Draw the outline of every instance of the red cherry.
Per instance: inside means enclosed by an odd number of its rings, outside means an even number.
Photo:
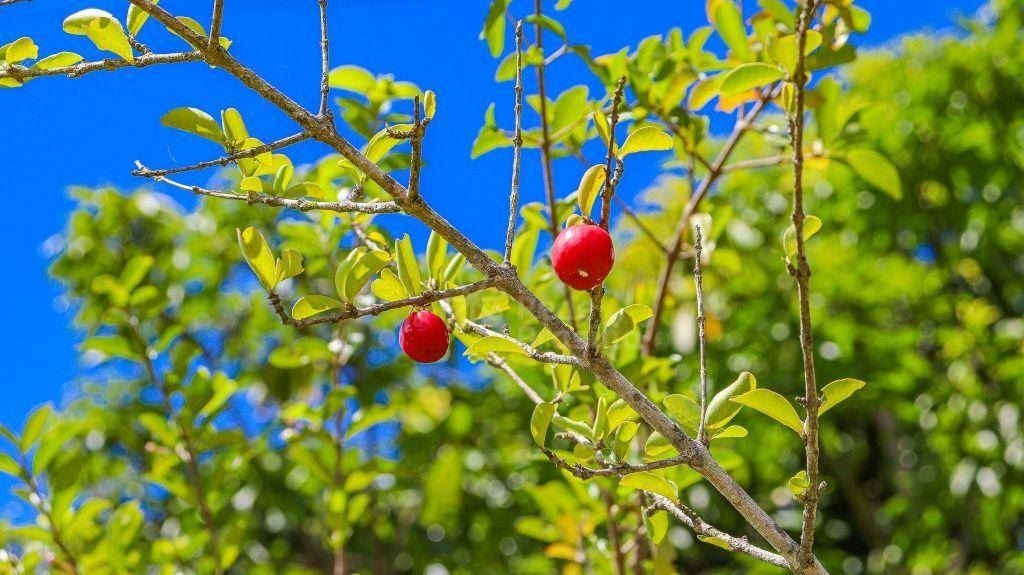
[[[432,363],[441,359],[449,349],[449,333],[447,325],[440,317],[429,311],[424,310],[410,314],[404,321],[400,329],[399,340],[400,345],[405,354],[416,362],[425,363]]]
[[[568,228],[558,235],[552,246],[552,261],[555,272],[559,279],[576,290],[590,290],[602,283],[612,268],[614,261],[614,247],[609,233],[595,224],[579,224]]]

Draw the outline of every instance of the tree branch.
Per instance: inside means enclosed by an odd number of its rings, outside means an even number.
[[[247,203],[289,208],[304,212],[313,211],[329,211],[343,213],[365,213],[376,214],[401,212],[401,208],[395,202],[360,202],[342,201],[332,202],[282,198],[261,193],[243,194],[208,189],[201,187],[178,182],[161,175],[157,175],[160,171],[150,170],[140,163],[136,161],[137,169],[132,173],[200,195],[230,200],[243,201]]]
[[[538,362],[545,363],[568,365],[579,367],[583,364],[575,357],[567,355],[562,355],[551,352],[542,352],[534,348],[530,345],[507,334],[498,332],[491,329],[484,325],[467,320],[463,325],[464,329],[469,332],[486,337],[498,337],[516,345],[522,349],[524,355]]]
[[[278,295],[274,292],[269,292],[268,297],[275,311],[284,324],[301,329],[312,325],[332,323],[368,316],[374,316],[388,311],[405,307],[417,307],[454,297],[466,295],[494,287],[499,283],[493,278],[486,278],[479,281],[456,288],[444,290],[428,290],[416,296],[394,301],[385,302],[361,308],[353,307],[343,311],[299,320],[294,319],[285,309]]]
[[[708,524],[694,512],[685,506],[677,504],[660,495],[648,492],[653,502],[652,506],[646,511],[647,515],[654,510],[663,510],[674,516],[681,522],[693,530],[700,537],[713,537],[721,540],[726,543],[731,551],[738,552],[782,568],[789,569],[790,565],[784,557],[751,544],[745,537],[739,538],[728,534]]]
[[[509,203],[509,219],[507,227],[504,250],[504,265],[510,265],[515,230],[519,207],[520,177],[522,145],[523,144],[522,133],[523,88],[522,81],[522,57],[523,23],[520,19],[516,25],[516,81],[514,89],[515,95],[514,111],[515,117],[515,123],[513,139],[513,150],[512,181]]]
[[[816,0],[807,0],[800,12],[797,28],[797,60],[793,79],[794,89],[794,110],[789,119],[789,127],[794,169],[794,199],[792,217],[796,239],[796,265],[788,264],[788,271],[796,279],[800,321],[800,340],[803,363],[805,389],[804,404],[806,411],[803,436],[806,455],[806,472],[809,485],[803,496],[804,507],[800,551],[800,569],[811,568],[814,562],[813,548],[817,510],[821,489],[819,477],[819,465],[818,416],[820,401],[818,394],[814,361],[814,346],[809,298],[811,270],[807,261],[804,228],[803,148],[805,97],[807,77],[805,67],[805,49],[807,33],[816,8]]]
[[[709,443],[706,435],[707,399],[708,393],[706,347],[706,319],[703,302],[702,279],[701,259],[702,255],[702,233],[701,228],[698,224],[695,228],[695,237],[694,250],[695,254],[694,271],[695,288],[696,288],[697,321],[699,341],[700,383],[700,414],[697,440],[707,445]]]
[[[682,455],[671,458],[640,465],[623,462],[600,468],[589,468],[580,464],[570,463],[553,452],[545,448],[544,453],[555,465],[568,471],[578,478],[584,480],[594,477],[623,476],[636,473],[651,471],[688,464],[687,460]]]
[[[770,87],[762,93],[762,97],[756,102],[749,112],[738,119],[730,135],[709,168],[709,172],[696,190],[691,190],[691,196],[684,209],[673,235],[674,239],[659,278],[658,289],[653,308],[653,316],[648,322],[642,344],[642,351],[645,356],[652,353],[672,274],[675,264],[683,247],[686,233],[689,227],[689,220],[722,172],[723,167],[752,123],[771,99],[770,95],[774,88]]]
[[[530,400],[535,404],[543,403],[544,399],[502,358],[497,354],[492,352],[487,355],[486,361],[491,365],[504,371],[517,385]]]
[[[233,153],[223,157],[190,165],[156,170],[140,167],[132,171],[132,175],[152,179],[184,172],[201,170],[212,167],[224,167],[241,159],[252,158],[267,152],[272,152],[309,139],[310,135],[304,132],[292,135],[270,143]]]
[[[329,35],[327,11],[328,0],[318,0],[320,16],[321,39],[320,43],[321,49],[321,69],[320,100],[319,115],[326,118],[330,114],[329,101]]]
[[[208,46],[211,49],[219,44],[221,33],[223,17],[223,4],[224,0],[214,0],[212,13]]]
[[[96,61],[82,62],[73,65],[49,69],[32,69],[18,65],[10,66],[4,69],[0,69],[0,78],[12,78],[23,83],[30,79],[51,76],[66,76],[70,78],[76,78],[92,72],[103,71],[112,71],[128,67],[143,68],[160,64],[166,64],[203,61],[202,53],[194,51],[162,54],[149,53],[135,57],[134,62],[129,62],[119,58],[113,58]]]

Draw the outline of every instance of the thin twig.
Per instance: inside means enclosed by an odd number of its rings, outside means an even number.
[[[203,61],[203,56],[199,51],[157,54],[153,53],[140,55],[131,62],[118,58],[113,58],[96,61],[84,62],[68,66],[48,69],[32,69],[19,65],[10,66],[0,70],[0,78],[12,78],[20,82],[24,82],[30,79],[51,76],[66,76],[70,78],[76,78],[89,73],[99,71],[112,71],[128,67],[143,68],[160,64],[165,64]]]
[[[791,159],[783,156],[775,156],[771,157],[759,158],[736,162],[723,167],[721,171],[724,174],[743,170],[772,167],[780,166],[791,162]]]
[[[223,4],[224,0],[214,0],[211,21],[208,48],[212,50],[218,47],[221,34],[223,15]]]
[[[181,183],[161,175],[150,175],[156,173],[139,162],[135,162],[138,169],[134,171],[139,175],[200,195],[218,198],[292,209],[304,212],[315,211],[329,211],[343,213],[367,213],[371,214],[398,213],[402,209],[394,202],[381,201],[377,202],[363,202],[341,201],[332,202],[282,198],[261,193],[242,194],[208,189],[198,186]]]
[[[419,194],[419,184],[422,162],[422,145],[426,124],[429,120],[421,117],[421,113],[422,109],[420,96],[416,95],[414,99],[414,108],[413,112],[414,122],[413,128],[410,132],[410,144],[411,150],[409,184],[408,186],[410,199],[415,199]]]
[[[469,332],[486,337],[498,337],[507,341],[519,347],[524,355],[536,361],[543,363],[569,365],[577,367],[581,367],[582,365],[579,359],[570,355],[563,355],[550,352],[542,352],[534,348],[530,345],[507,334],[495,331],[482,324],[467,320],[463,324],[463,328]]]
[[[320,20],[321,38],[320,42],[321,52],[321,75],[319,116],[324,117],[328,117],[330,110],[328,102],[329,98],[329,36],[327,10],[328,0],[318,0],[320,16]]]
[[[701,261],[702,253],[702,228],[698,224],[695,228],[695,237],[694,250],[695,258],[693,271],[696,291],[697,321],[699,341],[700,383],[700,415],[697,439],[706,445],[709,443],[706,434],[707,400],[708,392],[706,346],[706,318],[704,310],[703,298]]]
[[[546,62],[540,62],[536,66],[538,89],[540,123],[541,131],[540,154],[542,166],[542,175],[550,217],[549,230],[553,240],[558,237],[560,224],[558,217],[557,203],[552,165],[551,151],[552,141],[549,124],[545,74],[546,68]],[[535,0],[534,9],[535,23],[535,45],[540,53],[543,53],[542,0]],[[567,305],[570,325],[576,330],[577,322],[572,290],[567,284],[563,288]]]
[[[506,373],[513,381],[534,404],[544,403],[544,399],[502,358],[495,353],[492,352],[487,354],[486,361],[491,365],[500,369]]]
[[[522,59],[523,23],[520,19],[516,25],[516,81],[514,89],[515,97],[514,109],[515,121],[514,134],[512,139],[513,147],[512,181],[509,202],[509,217],[506,234],[504,254],[504,264],[510,265],[515,230],[519,207],[520,182],[522,138],[522,112],[523,108]]]
[[[758,547],[752,544],[744,537],[736,537],[723,532],[707,523],[689,508],[671,501],[663,496],[647,492],[654,502],[648,512],[659,509],[668,512],[690,528],[700,537],[713,537],[726,543],[729,549],[782,568],[789,569],[790,565],[783,556]]]
[[[652,471],[687,464],[688,460],[683,456],[676,456],[671,458],[638,465],[622,462],[600,468],[591,468],[575,463],[570,463],[549,450],[545,449],[545,453],[551,462],[557,466],[568,471],[576,477],[583,480],[587,480],[593,477],[623,476],[636,473]]]
[[[498,282],[493,278],[486,278],[479,281],[456,288],[444,290],[427,290],[416,296],[398,300],[376,304],[360,308],[351,307],[343,311],[299,320],[292,318],[283,305],[275,291],[268,294],[269,299],[275,311],[283,323],[300,329],[313,325],[335,323],[340,321],[378,315],[384,312],[405,307],[418,307],[454,297],[468,295],[476,292],[495,287]]]
[[[807,35],[816,7],[816,0],[807,0],[800,12],[797,28],[797,61],[792,81],[794,85],[794,110],[789,119],[789,127],[794,169],[794,198],[792,218],[796,240],[796,265],[788,263],[788,271],[796,279],[800,321],[800,340],[803,363],[805,389],[804,402],[806,413],[803,436],[806,455],[806,472],[809,485],[802,498],[804,504],[800,551],[800,569],[809,568],[814,564],[813,549],[817,508],[820,497],[819,463],[818,418],[820,400],[818,394],[814,361],[814,346],[809,298],[811,271],[807,260],[804,233],[805,212],[804,207],[803,170],[804,156],[803,151],[805,92],[807,77],[805,69],[805,48]]]
[[[32,504],[47,522],[53,541],[63,556],[61,562],[66,564],[72,575],[77,575],[81,573],[76,556],[70,550],[59,526],[55,519],[50,501],[46,499],[39,485],[37,478],[33,475],[30,466],[19,462],[22,480],[24,480],[35,500]]]
[[[212,167],[224,167],[241,159],[253,158],[264,153],[278,150],[309,139],[309,134],[302,132],[262,145],[236,152],[213,160],[205,161],[190,165],[156,170],[140,167],[132,171],[132,175],[147,178],[156,178],[191,171],[197,171]]]
[[[692,195],[684,208],[673,235],[673,243],[669,248],[667,256],[659,278],[657,294],[654,301],[652,318],[648,322],[641,348],[643,355],[650,355],[653,351],[660,319],[663,313],[673,269],[683,247],[686,233],[689,228],[689,220],[720,175],[725,164],[750,126],[771,99],[770,95],[775,87],[771,87],[762,93],[762,97],[756,102],[748,113],[740,117],[716,158],[709,168],[709,172],[696,190],[691,190]]]

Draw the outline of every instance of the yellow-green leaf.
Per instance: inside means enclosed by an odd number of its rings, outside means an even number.
[[[330,88],[340,89],[366,95],[370,94],[376,87],[376,79],[373,74],[361,67],[352,65],[346,65],[332,69],[329,73],[328,79]]]
[[[356,296],[371,278],[383,269],[391,261],[391,255],[385,250],[371,250],[360,255],[354,262],[342,282],[342,298],[346,301],[352,302]]]
[[[889,159],[875,150],[859,148],[848,151],[846,155],[846,161],[862,179],[898,200],[902,197],[902,186],[899,172]]]
[[[385,268],[381,273],[380,277],[375,280],[371,283],[371,292],[378,298],[385,301],[395,301],[407,298],[409,294],[404,285],[396,274],[390,268]]]
[[[674,483],[659,475],[649,472],[640,472],[625,476],[620,482],[621,486],[629,487],[642,490],[661,495],[672,501],[676,501],[678,494],[678,489]]]
[[[663,401],[668,415],[678,423],[689,436],[695,437],[699,426],[700,414],[700,407],[698,403],[689,397],[681,394],[672,394],[665,397]]]
[[[793,257],[797,252],[797,247],[795,226],[790,224],[784,232],[783,239],[784,251],[787,257]],[[803,238],[805,242],[815,235],[822,228],[823,224],[818,216],[806,215],[803,226]]]
[[[180,107],[171,110],[161,118],[161,125],[177,129],[203,137],[222,145],[226,144],[224,134],[220,126],[211,115],[200,109],[191,107]]]
[[[689,108],[693,111],[698,111],[719,94],[724,75],[724,73],[704,79],[695,84],[690,93],[689,100]]]
[[[722,81],[720,89],[720,94],[727,97],[737,95],[759,87],[765,86],[782,78],[784,74],[782,70],[775,66],[758,62],[741,65],[727,73]]]
[[[742,61],[750,60],[750,49],[740,9],[733,0],[722,0],[717,3],[713,15],[713,25],[718,33],[731,50],[734,57]]]
[[[431,90],[427,90],[424,95],[423,101],[424,109],[424,115],[426,119],[431,119],[435,116],[436,110],[436,94]]]
[[[530,424],[531,434],[536,443],[542,447],[545,445],[547,432],[556,409],[553,403],[543,402],[536,405],[532,415]]]
[[[84,60],[83,56],[72,52],[63,51],[43,58],[37,61],[31,68],[35,70],[51,70],[74,65]]]
[[[34,59],[38,57],[38,47],[30,37],[22,37],[0,49],[0,60],[6,61],[9,64],[16,64],[27,59]]]
[[[410,295],[418,295],[422,293],[421,276],[418,262],[409,235],[405,234],[402,239],[396,240],[395,251],[399,277]]]
[[[651,317],[654,314],[650,307],[642,304],[631,304],[617,311],[607,320],[605,329],[601,339],[605,348],[615,344],[626,338],[638,325]]]
[[[834,407],[839,403],[848,398],[866,385],[864,381],[850,378],[844,378],[830,383],[822,388],[823,399],[819,408],[819,415],[823,414]]]
[[[483,357],[488,353],[492,352],[499,353],[511,353],[525,355],[525,351],[517,344],[504,338],[497,336],[485,336],[468,347],[464,354],[466,356],[472,356]]]
[[[757,388],[731,399],[731,401],[750,407],[774,419],[802,436],[803,432],[803,423],[792,404],[781,395],[771,390],[763,388]]]
[[[237,230],[239,244],[245,259],[259,280],[266,289],[271,290],[276,286],[276,276],[275,272],[276,262],[273,254],[265,239],[259,231],[252,227],[248,227],[244,230]]]
[[[133,36],[137,35],[149,17],[149,13],[139,8],[138,6],[131,4],[128,8],[126,21],[129,34]],[[150,0],[154,5],[158,4],[160,0]]]
[[[648,151],[660,151],[673,149],[673,140],[670,134],[655,126],[644,126],[629,134],[618,152],[618,157],[621,159],[632,153]]]
[[[131,47],[121,23],[109,13],[102,10],[92,8],[79,11],[67,17],[63,23],[63,29],[67,34],[87,36],[98,49],[111,52],[129,62],[134,62],[134,56]]]
[[[806,491],[810,485],[806,471],[800,471],[791,478],[788,483],[791,491],[795,497],[800,498]]]
[[[706,420],[706,426],[710,429],[716,429],[724,426],[739,412],[742,406],[729,401],[733,397],[740,395],[756,388],[756,379],[750,372],[742,372],[733,383],[713,396],[708,405]]]
[[[294,319],[299,320],[305,319],[319,314],[325,312],[342,308],[342,303],[330,297],[319,295],[310,295],[300,298],[294,305],[292,311],[292,315]]]
[[[581,214],[586,217],[589,217],[595,202],[607,178],[607,173],[604,165],[593,165],[586,171],[581,179],[577,193],[577,201]]]

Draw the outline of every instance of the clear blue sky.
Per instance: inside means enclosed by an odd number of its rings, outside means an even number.
[[[59,402],[76,375],[75,334],[70,325],[71,315],[54,307],[60,287],[46,276],[47,260],[41,247],[48,237],[61,231],[73,205],[67,194],[68,185],[115,185],[128,190],[143,184],[128,173],[137,158],[155,167],[197,161],[218,153],[191,137],[160,127],[159,117],[174,106],[198,106],[214,113],[230,105],[242,110],[251,132],[267,141],[295,132],[288,121],[225,74],[197,64],[93,74],[73,81],[60,78],[37,80],[19,90],[0,90],[4,159],[0,187],[8,211],[0,233],[5,258],[0,293],[3,326],[0,335],[0,422],[18,427],[31,407],[46,401]],[[480,243],[494,247],[500,241],[509,166],[508,153],[495,153],[471,163],[468,153],[489,102],[497,102],[503,112],[511,98],[509,84],[493,84],[494,62],[477,36],[486,8],[485,0],[331,0],[332,66],[352,63],[436,90],[439,97],[439,114],[432,126],[425,153],[430,164],[424,175],[424,194],[438,209]],[[300,102],[313,108],[317,98],[319,63],[316,0],[227,0],[224,33],[235,41],[231,52]],[[560,16],[573,38],[587,40],[600,55],[677,25],[688,31],[703,23],[703,1],[631,0],[628,11],[612,0],[576,0],[574,7]],[[127,1],[36,0],[0,8],[0,45],[23,35],[31,36],[47,55],[63,49],[96,56],[87,40],[61,33],[62,18],[79,8],[98,7],[123,16]],[[874,15],[872,29],[861,45],[878,46],[904,32],[949,28],[955,15],[975,12],[981,0],[906,2],[860,0]],[[552,93],[584,80],[583,68],[560,62],[551,72]],[[622,191],[630,195],[647,185],[658,166],[653,162],[632,166]],[[535,155],[526,158],[524,193],[527,201],[542,198]],[[184,0],[167,4],[177,12],[207,22],[209,0]],[[143,40],[161,46],[172,45],[152,22],[143,33]],[[298,161],[311,161],[324,151],[306,143],[291,154]],[[579,171],[563,169],[558,179],[561,192],[574,188]],[[523,11],[531,3],[515,0]],[[174,192],[184,204],[192,199]],[[615,13],[612,26],[604,15]]]

